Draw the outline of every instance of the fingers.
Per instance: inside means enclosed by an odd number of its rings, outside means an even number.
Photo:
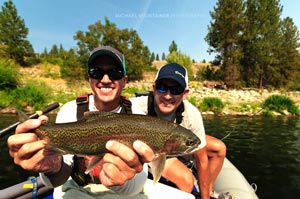
[[[27,120],[19,125],[17,127],[15,131],[16,134],[24,133],[37,128],[42,125],[42,121],[48,121],[48,117],[44,115],[43,115],[41,116],[37,119],[31,119]]]
[[[102,184],[109,187],[110,186],[118,186],[122,185],[130,179],[131,179],[136,175],[137,171],[134,169],[130,167],[121,159],[119,157],[109,153],[107,153],[103,158],[102,171],[101,169],[99,177],[100,179]]]
[[[33,133],[27,133],[25,134],[17,134],[13,135],[8,138],[7,142],[9,149],[10,154],[13,158],[14,157],[13,153],[18,153],[22,146],[24,151],[31,150],[36,150],[29,147],[24,144],[32,143],[38,141],[38,137]]]
[[[45,172],[59,169],[61,165],[61,161],[55,164],[52,164],[63,157],[56,156],[50,157],[46,157],[44,153],[44,149],[46,144],[44,140],[40,140],[35,133],[27,133],[32,130],[37,128],[41,125],[43,121],[48,120],[47,116],[42,116],[37,119],[29,119],[17,126],[15,134],[10,136],[7,141],[10,156],[14,158],[14,163],[21,166],[24,169],[36,172]]]
[[[139,154],[139,155],[142,162],[150,162],[154,159],[155,155],[152,149],[147,145],[143,142],[138,140],[133,143],[134,150]]]
[[[135,151],[125,145],[115,141],[108,141],[106,145],[106,148],[110,151],[116,156],[117,156],[115,160],[116,160],[118,164],[120,161],[118,160],[121,160],[125,162],[129,167],[134,169],[138,172],[140,172],[142,169],[142,164],[140,161],[138,156],[135,152]]]
[[[108,186],[117,186],[122,185],[130,179],[131,179],[138,173],[142,171],[144,162],[149,162],[154,158],[154,154],[150,147],[141,141],[137,141],[133,144],[134,150],[127,146],[116,141],[107,141],[106,148],[112,153],[107,153],[103,158],[102,165],[102,169],[100,172],[99,177],[103,185]]]

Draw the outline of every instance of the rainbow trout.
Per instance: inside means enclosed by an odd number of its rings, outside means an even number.
[[[133,142],[137,140],[141,140],[152,148],[156,156],[155,160],[150,163],[150,165],[154,178],[154,182],[158,181],[164,168],[166,157],[179,156],[191,154],[199,149],[200,139],[192,132],[177,124],[155,117],[131,114],[120,114],[108,112],[95,112],[90,112],[82,119],[76,122],[69,123],[53,124],[48,123],[35,130],[35,132],[39,137],[47,142],[46,150],[55,151],[55,153],[66,154],[74,154],[84,156],[88,155],[99,156],[99,162],[104,154],[108,152],[105,147],[107,141],[112,140],[118,141],[132,148]],[[88,168],[89,172],[93,168]]]

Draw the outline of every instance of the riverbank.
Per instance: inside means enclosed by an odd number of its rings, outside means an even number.
[[[300,104],[300,92],[273,91],[269,91],[265,89],[262,90],[246,88],[238,90],[231,90],[213,89],[205,87],[202,82],[194,81],[190,81],[189,88],[190,88],[189,99],[198,107],[204,97],[216,97],[222,100],[225,106],[221,114],[226,115],[247,115],[251,116],[255,115],[259,115],[263,113],[262,104],[270,95],[284,95],[292,99],[298,107]],[[88,82],[83,80],[76,80],[68,81],[58,77],[59,69],[55,66],[51,65],[46,68],[42,65],[38,65],[33,67],[25,68],[20,69],[21,84],[25,85],[27,82],[34,81],[43,82],[48,86],[51,93],[51,99],[60,103],[64,103],[75,98],[77,96],[83,93],[90,93],[91,91]],[[143,80],[139,81],[132,81],[127,84],[122,95],[129,97],[133,97],[136,91],[148,91],[152,90],[152,86],[155,76],[155,72],[146,72],[144,75]],[[0,113],[15,113],[16,110],[12,107],[7,107],[3,108],[0,108]],[[32,107],[27,107],[25,112],[32,112]],[[211,112],[202,112],[202,114],[214,114]]]
[[[245,115],[249,116],[260,115],[263,113],[262,104],[266,99],[272,95],[284,95],[290,98],[294,101],[296,105],[300,106],[300,92],[296,91],[291,92],[274,90],[276,91],[269,91],[266,89],[261,90],[255,89],[246,88],[238,90],[232,89],[234,90],[213,89],[205,87],[202,82],[194,81],[190,81],[189,87],[190,89],[189,95],[189,99],[198,106],[204,97],[216,97],[222,100],[225,106],[221,114],[224,115]],[[127,88],[144,88],[144,90],[151,90],[153,81],[143,80],[140,81],[128,83]],[[202,112],[202,114],[215,114],[212,112]],[[289,113],[285,111],[285,115],[289,115]],[[277,113],[273,113],[276,115],[282,115]]]

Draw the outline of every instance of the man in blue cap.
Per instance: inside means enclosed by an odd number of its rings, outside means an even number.
[[[200,150],[195,153],[193,157],[186,158],[184,161],[189,162],[194,159],[196,163],[197,179],[201,194],[201,199],[214,198],[218,198],[231,199],[230,195],[213,191],[213,185],[222,167],[226,152],[226,145],[221,141],[211,136],[205,135],[205,132],[202,117],[198,109],[186,100],[189,91],[188,84],[188,77],[187,70],[182,66],[176,63],[170,63],[161,67],[157,73],[153,87],[153,92],[150,92],[149,96],[145,96],[133,98],[130,99],[132,103],[138,105],[143,111],[146,114],[173,121],[194,132],[201,140]],[[165,169],[162,175],[176,185],[181,190],[191,193],[194,185],[194,177],[190,170],[180,161],[176,158],[169,158],[166,163]]]

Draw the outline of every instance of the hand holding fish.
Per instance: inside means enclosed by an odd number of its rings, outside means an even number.
[[[42,122],[49,119],[45,116],[42,116],[37,119],[31,119],[24,122],[17,127],[14,135],[12,135],[8,138],[8,142],[9,152],[10,156],[14,158],[14,163],[20,165],[23,169],[36,172],[53,173],[57,172],[60,170],[62,163],[62,156],[58,155],[47,157],[43,152],[45,148],[45,141],[39,139],[35,133],[27,133],[41,126]]]
[[[152,161],[154,158],[154,153],[150,147],[144,143],[140,141],[134,141],[133,146],[134,150],[119,142],[115,141],[108,141],[106,144],[106,148],[112,153],[106,153],[103,158],[101,164],[103,169],[100,169],[99,178],[102,184],[106,186],[119,186],[124,184],[130,179],[132,179],[135,175],[143,170],[143,163]]]

